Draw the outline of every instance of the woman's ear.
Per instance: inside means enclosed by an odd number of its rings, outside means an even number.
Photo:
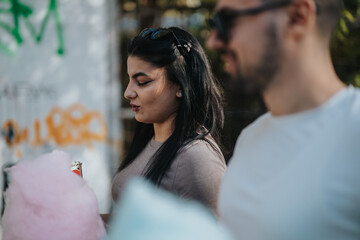
[[[182,96],[182,90],[180,89],[176,92],[176,96],[179,98],[182,98],[183,94]]]
[[[180,85],[178,85],[177,88],[176,97],[181,98],[182,98],[183,94],[182,93],[182,89]]]

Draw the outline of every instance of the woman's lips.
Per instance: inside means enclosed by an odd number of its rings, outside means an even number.
[[[132,104],[131,105],[132,109],[135,113],[136,112],[139,110],[140,106],[139,106]]]

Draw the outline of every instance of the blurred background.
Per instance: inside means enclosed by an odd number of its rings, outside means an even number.
[[[83,177],[94,190],[98,198],[101,212],[108,212],[111,205],[110,187],[112,177],[116,169],[131,141],[134,128],[134,115],[123,95],[128,79],[126,71],[127,43],[144,28],[177,26],[186,29],[196,36],[203,45],[209,33],[206,20],[212,14],[216,1],[212,0],[39,0],[0,0],[0,161],[2,168],[21,160],[33,157],[56,148],[71,153],[74,160],[83,162]],[[331,47],[331,52],[337,73],[345,83],[360,86],[360,0],[343,0],[344,12],[334,35]],[[237,137],[242,129],[267,110],[259,96],[249,97],[238,95],[234,96],[228,88],[228,78],[224,72],[222,63],[218,54],[205,48],[210,59],[213,70],[223,87],[226,101],[225,112],[226,119],[222,144],[226,160],[230,159]],[[0,181],[5,182],[6,176],[1,175]]]
[[[259,96],[250,97],[235,95],[229,90],[228,78],[224,72],[223,65],[217,53],[206,49],[204,44],[209,33],[208,27],[205,20],[210,17],[216,4],[217,0],[176,0],[172,1],[166,0],[122,0],[118,2],[119,6],[119,19],[118,24],[120,44],[120,78],[121,84],[125,89],[128,78],[126,71],[126,48],[129,40],[136,35],[143,29],[149,27],[160,27],[179,26],[189,31],[196,36],[205,48],[211,61],[213,70],[220,81],[224,89],[226,101],[225,111],[226,119],[222,143],[224,154],[227,161],[230,158],[237,138],[242,129],[250,123],[260,115],[266,111],[265,107]],[[352,84],[360,87],[360,0],[343,0],[344,10],[343,16],[334,35],[331,49],[336,71],[342,80],[347,84]],[[124,145],[126,149],[130,142],[133,129],[133,123],[131,119],[123,118],[124,130]],[[123,110],[127,109],[129,103],[122,97],[122,102]]]

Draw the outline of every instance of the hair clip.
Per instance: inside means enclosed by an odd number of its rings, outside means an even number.
[[[186,49],[188,53],[189,52],[190,52],[192,46],[191,42],[189,42],[185,44],[181,46],[182,45],[178,45],[178,47],[181,47]]]
[[[190,52],[192,46],[191,42],[186,43],[188,44],[184,44],[184,47],[188,50],[186,51]]]

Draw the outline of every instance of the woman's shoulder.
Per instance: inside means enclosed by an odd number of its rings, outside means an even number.
[[[190,142],[180,149],[176,157],[176,159],[181,159],[189,163],[190,162],[194,162],[198,164],[205,162],[203,161],[210,162],[214,161],[226,164],[225,163],[224,157],[219,147],[216,143],[211,137],[208,137],[204,139],[197,139]]]
[[[217,211],[217,198],[219,186],[223,175],[226,169],[226,164],[223,156],[219,148],[215,142],[207,139],[203,140],[194,140],[185,145],[178,153],[168,174],[169,178],[171,178],[171,184],[170,191],[171,191],[184,198],[197,200],[206,205],[216,213]]]

